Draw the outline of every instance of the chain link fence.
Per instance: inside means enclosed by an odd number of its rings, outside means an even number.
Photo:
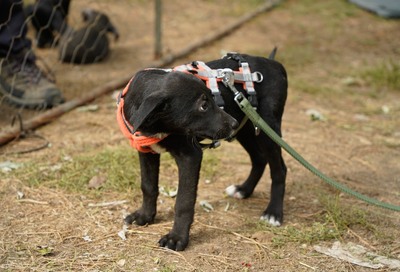
[[[71,4],[71,0],[48,0],[26,1],[5,0],[0,2],[0,126],[4,127],[18,120],[25,120],[50,108],[54,107],[76,95],[69,92],[68,84],[58,83],[56,79],[64,69],[71,70],[79,69],[79,77],[74,80],[84,80],[87,73],[91,73],[90,69],[85,69],[84,65],[106,62],[114,42],[118,40],[119,33],[111,18],[117,16],[110,7],[115,6],[108,1],[75,1]],[[141,3],[128,3],[133,1],[114,1],[115,5],[122,4],[126,7],[138,5]],[[151,8],[148,4],[146,8]]]
[[[235,23],[240,17],[254,10],[267,2],[259,0],[245,1],[200,1],[195,3],[175,0],[162,1],[122,0],[115,1],[103,0],[94,1],[46,0],[27,1],[17,0],[1,0],[0,8],[0,133],[12,126],[24,131],[23,123],[65,102],[83,96],[94,88],[105,85],[116,79],[133,75],[137,69],[146,67],[150,63],[154,63],[155,57],[168,56],[202,39],[208,41],[217,38],[220,30]],[[212,56],[202,55],[205,60],[221,56],[221,52],[217,50]],[[235,51],[235,44],[225,50]],[[252,19],[251,14],[244,19]],[[161,35],[164,39],[161,44]],[[185,54],[190,53],[190,48]]]

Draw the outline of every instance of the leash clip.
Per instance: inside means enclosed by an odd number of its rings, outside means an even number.
[[[236,95],[239,93],[235,87],[234,84],[235,77],[234,76],[234,72],[229,68],[225,68],[223,69],[218,69],[217,72],[218,75],[217,76],[218,78],[222,78],[222,81],[225,86],[230,88],[232,92]]]
[[[245,98],[243,94],[239,92],[237,92],[234,97],[234,101],[240,106],[238,107],[242,107],[241,103],[244,99]]]

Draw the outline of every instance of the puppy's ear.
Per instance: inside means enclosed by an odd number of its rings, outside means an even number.
[[[109,22],[107,27],[107,31],[113,34],[114,36],[114,41],[117,41],[118,40],[120,35],[119,34],[118,30],[115,28],[116,27],[112,25],[111,22]]]
[[[134,132],[136,132],[144,122],[149,115],[160,105],[163,103],[163,99],[161,97],[154,95],[153,95],[146,98],[132,116],[131,115],[130,121],[134,129],[133,133]]]

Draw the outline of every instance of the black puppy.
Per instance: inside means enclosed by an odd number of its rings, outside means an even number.
[[[160,141],[152,146],[153,151],[166,150],[175,158],[179,171],[179,182],[175,208],[175,218],[172,230],[159,241],[160,246],[175,250],[184,250],[188,244],[190,227],[193,221],[199,175],[202,157],[202,151],[198,143],[202,138],[219,139],[229,137],[245,116],[234,101],[232,91],[221,83],[218,84],[224,101],[224,112],[216,105],[210,91],[203,82],[192,75],[180,72],[149,69],[139,72],[128,86],[121,98],[124,102],[120,108],[123,122],[122,126],[128,126],[133,134],[138,130],[144,136],[160,137]],[[263,133],[256,135],[253,124],[248,120],[235,136],[249,154],[252,164],[250,175],[243,184],[229,186],[226,191],[231,197],[246,198],[252,194],[268,163],[270,167],[272,181],[270,202],[260,218],[274,225],[281,225],[283,218],[283,202],[285,189],[286,167],[281,154],[281,148]],[[276,61],[260,57],[241,55],[249,64],[252,70],[260,72],[263,77],[262,82],[253,84],[257,94],[258,106],[257,111],[268,124],[280,135],[281,131],[281,120],[287,95],[287,76],[284,67]],[[126,222],[141,225],[152,223],[155,217],[158,193],[160,155],[156,153],[140,153],[141,185],[143,196],[142,207],[125,218]],[[231,59],[220,59],[206,63],[211,69],[229,68],[235,71],[239,69],[238,61]],[[247,96],[241,84],[235,84],[236,88]]]
[[[60,35],[66,30],[67,26],[67,22],[66,18],[69,10],[70,0],[36,0],[36,2],[27,6],[24,10],[25,15],[32,23],[36,31],[36,40],[38,48],[51,47],[57,44],[57,38]]]
[[[105,14],[89,9],[85,9],[82,13],[83,20],[87,24],[83,27],[75,31],[71,29],[66,30],[63,34],[60,42],[59,57],[61,61],[69,63],[84,64],[97,62],[102,60],[109,54],[109,43],[106,33],[110,32],[114,34],[116,41],[119,37],[119,34],[116,28],[112,24],[109,19]]]

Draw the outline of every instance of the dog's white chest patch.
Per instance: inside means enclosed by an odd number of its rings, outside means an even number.
[[[150,146],[153,151],[159,154],[167,152],[167,150],[159,145],[160,144],[154,144]]]

